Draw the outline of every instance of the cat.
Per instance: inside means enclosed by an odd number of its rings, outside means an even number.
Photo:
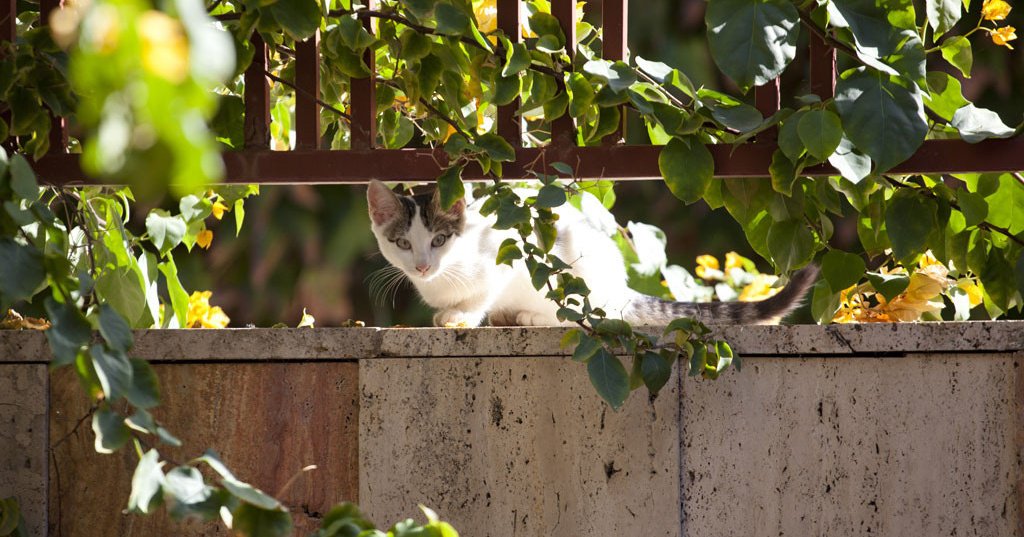
[[[483,200],[459,199],[449,210],[442,209],[437,192],[412,196],[398,195],[380,181],[370,181],[367,196],[371,227],[383,256],[410,280],[426,303],[436,310],[433,320],[435,326],[479,326],[486,321],[493,326],[537,326],[565,324],[556,317],[557,304],[533,287],[526,267],[519,261],[512,266],[495,264],[497,250],[504,239],[518,236],[515,230],[493,230],[494,216],[486,217],[478,212]],[[818,267],[811,265],[793,274],[788,285],[774,296],[759,302],[721,302],[693,303],[669,301],[641,294],[627,287],[627,275],[622,256],[613,239],[593,225],[583,213],[567,203],[557,209],[557,237],[552,253],[572,265],[571,273],[584,279],[590,289],[591,304],[604,310],[609,317],[620,318],[637,325],[659,326],[679,317],[694,317],[706,323],[776,323],[798,305],[817,276]]]

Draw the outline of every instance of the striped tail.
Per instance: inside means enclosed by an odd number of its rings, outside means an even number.
[[[656,326],[665,325],[679,317],[693,317],[705,323],[732,324],[776,324],[786,315],[796,308],[817,278],[819,268],[815,265],[810,265],[792,275],[788,284],[779,292],[766,300],[755,302],[714,302],[700,303],[668,301],[638,293],[623,310],[623,319],[633,324]]]

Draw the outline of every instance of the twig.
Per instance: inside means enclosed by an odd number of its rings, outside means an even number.
[[[213,4],[210,5],[207,9],[207,13],[211,13],[218,7],[219,7],[223,0],[215,0]]]
[[[98,408],[98,404],[93,404],[86,414],[79,419],[71,430],[49,448],[52,451],[64,443],[72,436],[76,434],[78,430],[85,421],[93,415]]]
[[[299,87],[292,83],[271,73],[264,69],[264,74],[273,81],[277,82],[289,87],[298,92],[303,94],[305,97],[314,99],[317,104],[335,113],[350,122],[352,119],[350,115],[344,112],[316,97],[311,93],[304,89]]]
[[[858,60],[858,62],[864,64],[855,51],[847,45],[829,36],[816,25],[807,13],[803,11],[799,11],[799,15],[802,23],[813,33],[819,38],[831,47],[840,50]]]

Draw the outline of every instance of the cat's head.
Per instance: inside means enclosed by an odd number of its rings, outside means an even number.
[[[398,195],[381,182],[375,180],[370,182],[367,195],[372,230],[378,241],[380,251],[388,261],[414,279],[430,280],[444,270],[450,259],[445,257],[452,251],[454,239],[461,235],[465,227],[465,200],[459,200],[448,210],[442,210],[437,192],[414,196],[404,196]]]

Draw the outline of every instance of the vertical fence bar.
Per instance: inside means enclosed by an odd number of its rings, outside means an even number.
[[[16,36],[16,16],[17,4],[16,0],[0,0],[0,57],[5,56],[6,43],[14,43]],[[0,120],[2,120],[10,127],[11,115],[10,111],[0,112]],[[0,138],[0,143],[7,141]]]
[[[516,115],[521,100],[517,97],[511,104],[498,107],[497,133],[515,148],[522,147],[522,135],[521,118]],[[497,27],[514,43],[520,42],[522,37],[520,10],[520,0],[497,0]]]
[[[575,27],[575,10],[576,0],[551,0],[551,12],[558,20],[566,39],[566,50],[571,62],[575,57],[576,34]],[[575,127],[572,119],[567,113],[552,122],[552,143],[562,143],[570,145],[575,143]],[[565,83],[560,78],[557,82],[559,91],[565,92]]]
[[[244,73],[244,100],[245,108],[244,123],[245,149],[270,149],[270,126],[269,81],[266,75],[268,64],[268,49],[258,32],[254,32],[251,39],[255,51],[251,65]]]
[[[50,151],[55,151],[59,153],[66,153],[68,144],[68,137],[65,118],[59,117],[51,110],[52,117],[50,135],[49,134]],[[44,26],[48,26],[50,17],[54,10],[64,7],[62,0],[40,0],[40,23]]]
[[[320,145],[320,120],[319,91],[320,68],[319,59],[319,31],[305,41],[296,43],[295,75],[296,79],[296,147],[303,149],[318,149]]]
[[[373,148],[376,142],[376,97],[375,84],[376,72],[374,51],[369,47],[364,53],[363,60],[368,68],[370,73],[369,77],[362,79],[354,79],[350,80],[351,123],[351,148],[363,150]],[[373,34],[372,19],[366,16],[362,21],[367,31]],[[376,0],[366,0],[367,9],[375,9]]]
[[[825,100],[834,96],[836,77],[836,51],[816,35],[810,35],[810,91]]]
[[[602,12],[603,42],[603,57],[610,61],[626,60],[628,28],[628,0],[603,0]],[[619,109],[622,114],[620,126],[612,135],[615,142],[624,139],[626,126],[625,107],[620,105]]]
[[[780,86],[780,79],[777,78],[765,84],[755,88],[755,106],[761,114],[767,118],[779,111],[781,105]],[[773,127],[763,132],[757,136],[757,142],[774,142],[777,137],[777,130]]]

